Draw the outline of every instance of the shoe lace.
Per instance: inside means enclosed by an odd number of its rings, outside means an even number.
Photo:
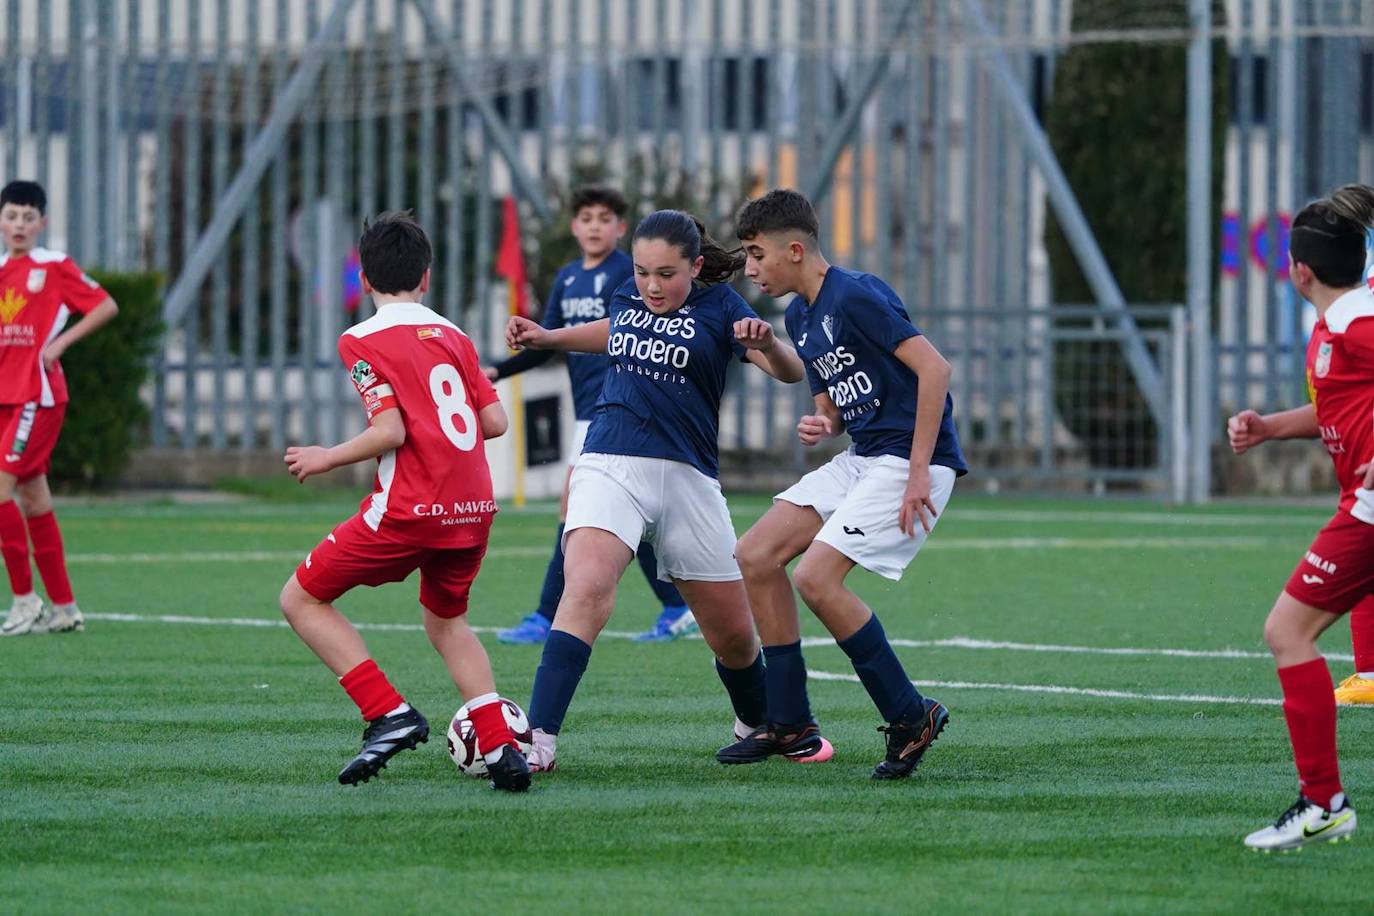
[[[1312,803],[1303,796],[1300,795],[1295,803],[1282,814],[1275,822],[1275,828],[1281,829],[1293,820],[1301,815]]]

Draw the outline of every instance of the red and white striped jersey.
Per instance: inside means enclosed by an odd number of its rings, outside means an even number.
[[[36,402],[44,408],[67,402],[68,391],[60,363],[55,363],[50,371],[44,369],[41,357],[44,347],[61,332],[71,312],[86,313],[104,301],[109,294],[79,269],[71,258],[64,253],[35,247],[27,254],[16,257],[0,254],[0,404],[21,404]]]
[[[434,548],[467,547],[485,543],[496,508],[478,413],[499,398],[484,375],[473,343],[456,325],[419,303],[384,304],[375,316],[349,329],[339,338],[339,355],[361,397],[370,422],[380,412],[393,408],[401,411],[407,437],[400,447],[379,457],[374,492],[361,503],[363,521],[374,531],[407,543]]]
[[[1337,298],[1314,328],[1307,348],[1306,369],[1309,397],[1314,405],[1323,443],[1332,457],[1341,491],[1340,509],[1352,512],[1363,521],[1374,523],[1374,494],[1362,492],[1363,475],[1355,473],[1358,467],[1374,459],[1374,292],[1364,285]]]

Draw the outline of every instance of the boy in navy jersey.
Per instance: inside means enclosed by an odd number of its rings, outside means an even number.
[[[571,199],[571,230],[583,257],[564,266],[554,279],[541,324],[551,330],[605,319],[611,294],[632,275],[631,257],[616,247],[626,232],[624,217],[629,207],[621,193],[609,187],[590,185],[575,189]],[[604,353],[595,354],[571,352],[566,355],[576,417],[573,447],[563,493],[559,526],[552,555],[547,568],[538,608],[525,617],[517,627],[498,631],[498,641],[517,644],[542,644],[546,639],[565,585],[562,543],[567,512],[568,484],[576,458],[580,454],[611,361]],[[678,590],[670,583],[657,580],[657,559],[651,545],[645,541],[638,552],[638,562],[663,608],[654,626],[637,638],[641,641],[667,641],[697,630],[695,620]],[[483,371],[494,382],[547,363],[555,352],[527,349]]]
[[[736,552],[765,655],[768,724],[718,753],[721,763],[754,763],[773,755],[803,760],[824,744],[809,708],[797,610],[785,565],[800,555],[794,581],[804,600],[845,651],[887,725],[887,754],[872,773],[875,779],[907,778],[949,719],[944,705],[915,691],[874,613],[844,583],[856,564],[896,581],[921,547],[950,496],[956,478],[967,472],[952,420],[948,363],[912,324],[897,294],[875,276],[831,266],[819,250],[819,223],[810,201],[793,190],[774,190],[742,206],[735,223],[747,257],[745,272],[767,296],[796,294],[785,313],[786,327],[802,358],[817,410],[799,421],[797,434],[806,446],[848,431],[852,447],[777,496],[772,509],[741,538]]]

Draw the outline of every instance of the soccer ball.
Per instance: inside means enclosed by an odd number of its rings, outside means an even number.
[[[457,710],[447,730],[448,751],[458,769],[466,775],[476,778],[482,778],[488,775],[486,763],[478,751],[475,729],[469,715],[468,707],[464,705]],[[532,749],[533,739],[531,729],[526,715],[519,705],[508,699],[502,697],[499,701],[507,724],[521,752],[527,754]]]

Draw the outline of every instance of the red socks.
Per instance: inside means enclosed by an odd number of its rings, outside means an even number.
[[[1350,613],[1350,621],[1356,672],[1374,673],[1374,596],[1367,596],[1358,603]]]
[[[1281,668],[1277,671],[1284,697],[1283,706],[1291,741],[1302,794],[1312,802],[1329,808],[1332,797],[1341,791],[1336,739],[1336,708],[1333,691],[1333,684],[1325,659],[1320,657],[1309,662]]]
[[[500,698],[496,693],[490,693],[474,699],[468,704],[469,716],[473,724],[479,753],[484,756],[500,749],[506,744],[515,745],[515,740],[503,713]]]
[[[33,555],[50,601],[54,605],[68,604],[74,601],[72,589],[66,568],[64,549],[61,535],[54,512],[28,518],[28,530],[33,543]]]
[[[29,558],[28,534],[22,514],[16,502],[12,499],[0,504],[0,549],[14,596],[33,593],[33,581]]]
[[[364,720],[370,721],[382,716],[405,702],[373,660],[368,659],[352,669],[339,679],[340,684],[359,708]]]

